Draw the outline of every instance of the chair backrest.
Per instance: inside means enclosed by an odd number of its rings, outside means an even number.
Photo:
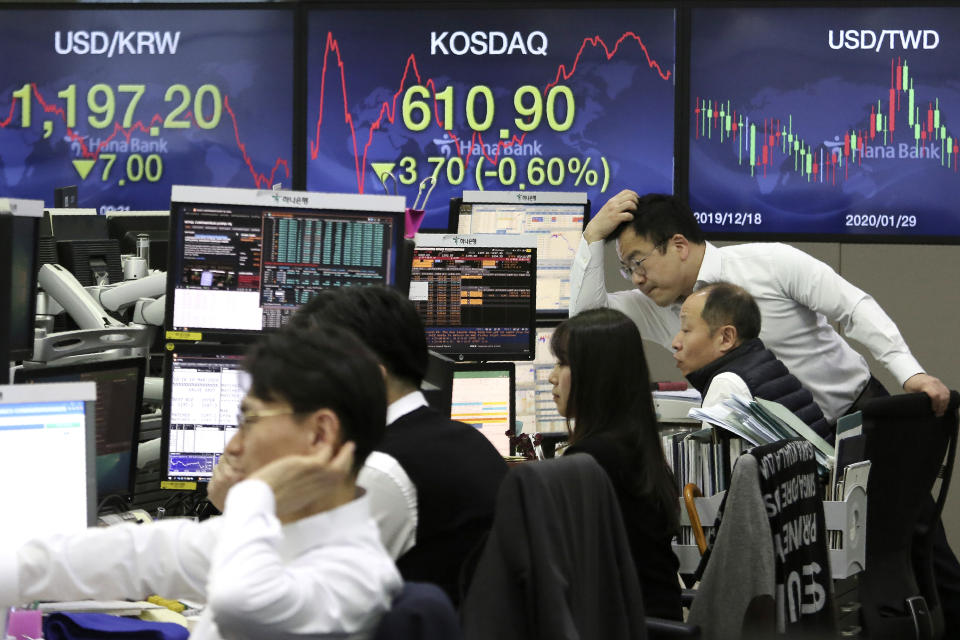
[[[589,454],[577,454],[540,462],[530,462],[512,467],[502,483],[498,496],[493,526],[460,611],[466,640],[551,640],[559,638],[646,639],[641,592],[617,499],[606,473]]]
[[[946,414],[939,418],[933,414],[929,397],[921,393],[873,399],[863,407],[863,423],[866,440],[865,455],[872,462],[867,491],[866,568],[860,579],[861,609],[865,632],[872,638],[915,638],[917,622],[907,601],[922,595],[930,616],[923,616],[919,623],[931,625],[933,638],[943,636],[943,618],[932,577],[929,533],[938,520],[945,500],[957,437],[959,395],[953,391]],[[952,452],[947,462],[948,467],[936,503],[930,495],[948,449]],[[913,558],[918,556],[917,570],[913,567]]]
[[[739,457],[733,471],[731,483],[723,502],[712,546],[704,557],[706,563],[699,590],[693,602],[688,621],[701,626],[703,638],[768,638],[778,632],[803,637],[830,637],[835,625],[823,510],[816,477],[817,470],[813,445],[805,440],[792,439],[757,447]]]
[[[461,632],[457,615],[449,598],[441,588],[431,583],[405,582],[401,593],[395,597],[391,608],[383,617],[372,640],[460,640]]]

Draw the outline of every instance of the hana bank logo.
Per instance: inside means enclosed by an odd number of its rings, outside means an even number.
[[[508,156],[527,157],[542,156],[542,145],[538,140],[525,139],[523,143],[516,142],[506,143],[500,147],[500,143],[482,143],[469,140],[455,140],[448,133],[444,133],[442,137],[431,139],[445,158],[449,159],[453,153],[455,149],[459,148],[458,156],[478,156],[482,154],[491,157],[502,155]]]

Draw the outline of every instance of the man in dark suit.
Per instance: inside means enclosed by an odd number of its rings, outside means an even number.
[[[465,560],[485,538],[492,524],[496,494],[507,469],[505,462],[490,442],[473,427],[453,420],[429,406],[419,388],[429,365],[424,325],[413,304],[396,290],[378,285],[323,290],[296,313],[291,322],[303,326],[316,326],[319,322],[336,324],[352,329],[379,358],[385,374],[388,406],[386,435],[378,449],[397,459],[416,487],[418,508],[416,544],[396,561],[405,580],[432,582],[442,587],[456,605],[460,598],[461,572]]]

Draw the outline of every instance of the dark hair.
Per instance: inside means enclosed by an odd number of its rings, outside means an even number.
[[[607,237],[608,241],[619,237],[625,228],[631,227],[637,236],[648,239],[655,247],[665,243],[676,234],[682,234],[693,244],[705,244],[705,237],[690,207],[677,197],[672,195],[650,193],[639,198],[639,202],[632,221],[622,223]]]
[[[566,413],[576,421],[570,440],[571,445],[595,435],[613,438],[630,456],[632,468],[638,472],[635,489],[637,493],[651,496],[660,504],[674,529],[679,526],[678,489],[667,464],[660,439],[650,386],[650,379],[640,333],[635,323],[619,311],[607,307],[582,312],[558,325],[551,339],[551,350],[561,365],[569,365],[571,377]]]
[[[324,408],[332,410],[340,421],[343,440],[355,442],[354,472],[359,469],[370,452],[378,445],[384,434],[386,422],[386,393],[384,379],[375,357],[354,334],[347,330],[333,325],[318,325],[309,329],[292,326],[264,334],[247,352],[244,367],[251,375],[251,393],[262,400],[273,402],[284,401],[297,413],[308,413]]]
[[[291,319],[291,323],[298,326],[309,327],[322,323],[333,323],[352,330],[373,351],[390,375],[419,388],[428,368],[428,353],[424,325],[412,302],[395,289],[378,285],[369,285],[323,290],[298,310]]]
[[[724,282],[710,283],[699,291],[708,293],[701,314],[713,334],[718,328],[724,325],[733,325],[737,330],[739,340],[745,341],[758,337],[761,329],[761,315],[757,304],[752,295],[740,286]]]

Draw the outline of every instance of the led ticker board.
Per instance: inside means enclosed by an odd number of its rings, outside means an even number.
[[[0,68],[0,194],[41,199],[52,205],[54,187],[78,184],[79,206],[107,211],[168,209],[172,184],[268,188],[276,181],[292,187],[293,45],[293,12],[289,10],[231,9],[128,10],[98,7],[92,10],[9,9],[0,11],[0,40],[5,51],[14,52]]]
[[[960,132],[960,88],[956,73],[960,44],[960,10],[952,8],[821,8],[701,9],[692,10],[689,201],[705,231],[911,239],[960,236],[960,175],[957,136]]]
[[[601,203],[625,186],[641,191],[672,192],[673,182],[675,15],[672,9],[589,8],[580,9],[516,10],[505,9],[315,10],[309,14],[306,187],[312,191],[384,193],[381,175],[391,195],[396,188],[412,207],[423,179],[433,175],[437,184],[428,202],[422,229],[446,229],[449,199],[473,189],[586,191],[591,201]]]

